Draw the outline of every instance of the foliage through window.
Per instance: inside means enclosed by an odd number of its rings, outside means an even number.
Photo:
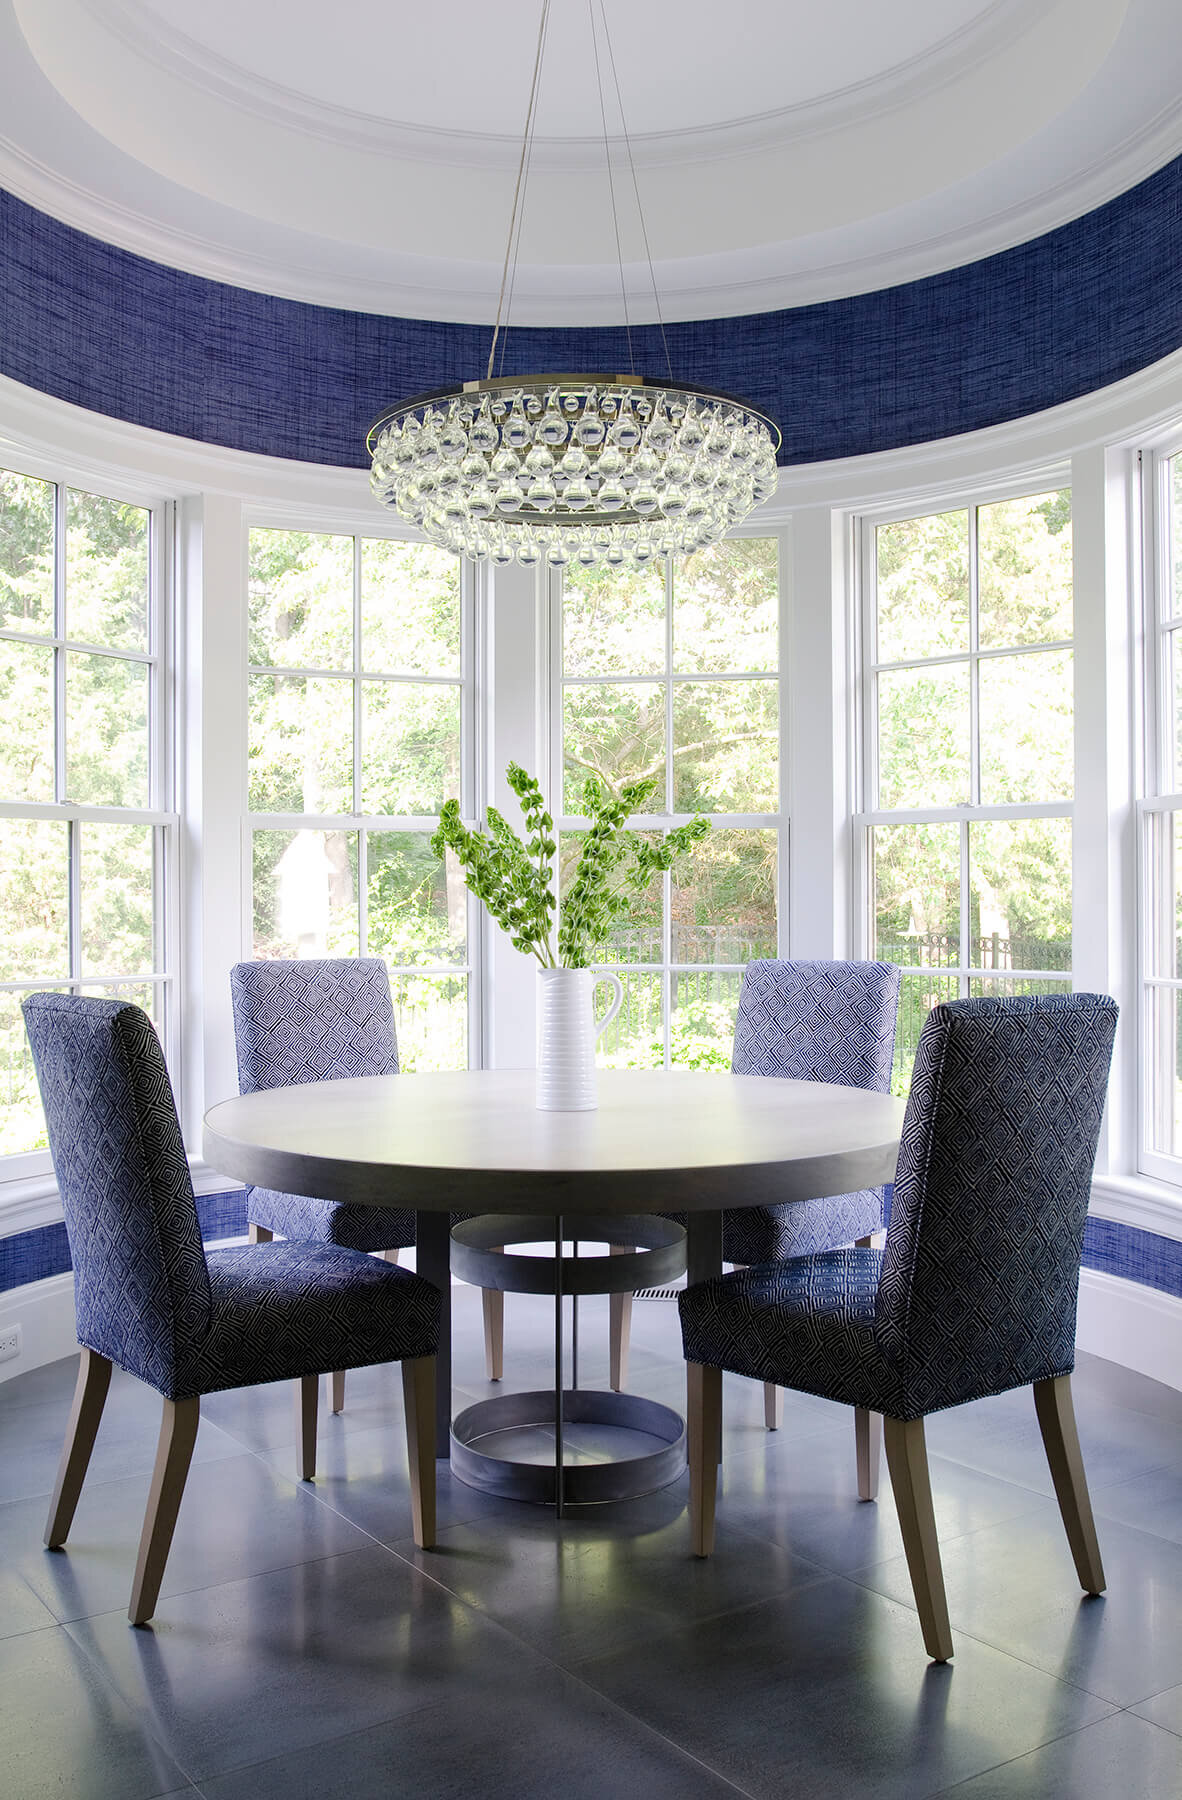
[[[249,540],[249,802],[253,831],[253,944],[256,957],[380,955],[391,969],[402,1068],[467,1067],[469,975],[466,892],[457,868],[436,858],[429,845],[444,799],[465,789],[467,645],[458,559],[430,547],[380,539],[257,528]]]
[[[143,1006],[162,1029],[166,980],[162,912],[165,833],[173,822],[163,791],[158,554],[150,509],[10,471],[0,471],[0,705],[4,720],[0,760],[0,1155],[42,1150],[48,1141],[19,1008],[25,992],[45,988],[128,998]]]
[[[769,539],[731,539],[662,570],[566,569],[563,578],[562,629],[561,879],[569,879],[579,848],[579,803],[585,778],[594,774],[613,794],[628,780],[655,775],[660,781],[653,814],[632,823],[656,832],[700,810],[711,816],[715,829],[654,886],[613,933],[608,962],[625,984],[625,1004],[599,1044],[605,1066],[728,1068],[742,969],[752,957],[777,955],[777,874],[781,841],[777,542]]]
[[[905,1094],[921,1023],[933,1004],[958,996],[1070,990],[1073,753],[1071,508],[1068,489],[879,524],[866,535],[867,812],[864,816],[873,954],[905,968],[897,1038],[895,1089]]]

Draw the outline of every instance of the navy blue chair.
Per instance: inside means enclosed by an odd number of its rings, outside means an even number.
[[[888,1464],[926,1648],[935,1661],[947,1661],[952,1645],[926,1457],[924,1417],[932,1412],[1029,1384],[1079,1581],[1087,1593],[1100,1593],[1105,1583],[1074,1419],[1070,1387],[1082,1242],[1118,1010],[1107,997],[1084,994],[956,1001],[932,1009],[920,1036],[905,1120],[885,1250],[848,1248],[745,1269],[690,1287],[681,1298],[683,1345],[689,1368],[691,1527],[696,1555],[712,1550],[724,1369],[883,1414]]]
[[[820,1081],[885,1093],[890,1089],[901,971],[890,963],[860,961],[795,961],[755,959],[746,966],[737,1013],[731,1067],[736,1074]],[[776,1206],[735,1209],[723,1214],[723,1257],[735,1265],[764,1263],[869,1240],[883,1225],[884,1197],[882,1188]],[[765,1385],[765,1423],[776,1430],[782,1420],[783,1392],[771,1383]],[[875,1450],[858,1435],[860,1482],[865,1484]],[[613,1297],[624,1316],[630,1296]],[[613,1317],[613,1365],[616,1335]]]
[[[388,970],[379,958],[250,961],[233,966],[230,977],[240,1093],[315,1081],[378,1076],[399,1073],[397,1041]],[[251,1243],[270,1241],[276,1234],[290,1241],[335,1244],[366,1252],[381,1252],[391,1263],[416,1241],[413,1209],[328,1201],[249,1186],[245,1197]],[[500,1378],[503,1337],[503,1296],[484,1290],[485,1336],[490,1378]],[[339,1412],[344,1406],[344,1371],[332,1371],[332,1410]]]
[[[60,1549],[69,1533],[115,1364],[163,1395],[163,1420],[129,1608],[132,1624],[144,1623],[154,1611],[197,1432],[202,1394],[292,1378],[299,1380],[299,1474],[309,1480],[314,1475],[317,1391],[320,1371],[394,1361],[402,1362],[415,1541],[430,1548],[435,1532],[434,1385],[441,1305],[439,1291],[419,1276],[338,1245],[282,1244],[205,1251],[169,1077],[154,1028],[141,1008],[115,1001],[43,992],[22,1003],[72,1252],[81,1366],[44,1541]]]

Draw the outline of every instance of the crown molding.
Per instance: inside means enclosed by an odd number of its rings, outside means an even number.
[[[178,28],[169,28],[144,0],[75,0],[103,30],[118,40],[129,53],[214,100],[227,104],[267,125],[295,129],[331,144],[415,162],[433,162],[451,167],[517,170],[521,133],[495,133],[439,128],[388,119],[316,99],[248,70]],[[954,83],[973,67],[989,60],[1061,7],[1065,0],[994,0],[983,12],[921,51],[865,79],[810,100],[706,126],[661,132],[631,131],[628,136],[638,166],[655,168],[756,153],[787,138],[819,137],[876,117],[907,109]],[[535,137],[532,153],[536,169],[567,173],[602,169],[605,148],[601,134],[576,137]],[[613,146],[624,141],[608,133]]]

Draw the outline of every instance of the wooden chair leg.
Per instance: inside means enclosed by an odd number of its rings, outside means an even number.
[[[498,1381],[503,1378],[504,1335],[504,1293],[499,1289],[482,1289],[482,1309],[487,1380]],[[493,1246],[494,1251],[503,1252],[503,1246]]]
[[[399,1265],[400,1251],[398,1247],[392,1247],[381,1252],[382,1259],[391,1264],[395,1265]]]
[[[884,1420],[885,1450],[912,1584],[926,1649],[935,1662],[945,1662],[954,1654],[931,1493],[923,1419],[903,1421],[887,1416]]]
[[[765,1427],[768,1431],[781,1429],[783,1421],[784,1396],[783,1389],[770,1382],[763,1383]]]
[[[426,1550],[434,1547],[436,1536],[435,1394],[436,1362],[434,1356],[402,1361],[402,1371],[414,1540],[417,1546]]]
[[[693,1555],[704,1558],[711,1554],[714,1544],[717,1479],[720,1456],[722,1407],[722,1369],[689,1361],[687,1365],[687,1422],[690,1481],[690,1524]]]
[[[128,1617],[133,1626],[147,1622],[155,1609],[198,1429],[200,1401],[195,1397],[179,1401],[165,1400],[156,1459],[134,1575]]]
[[[270,1242],[273,1240],[273,1232],[267,1227],[251,1223],[248,1226],[248,1242],[253,1245]]]
[[[333,1371],[330,1376],[331,1396],[331,1410],[334,1415],[343,1411],[345,1403],[345,1371]]]
[[[633,1298],[632,1291],[609,1294],[609,1336],[610,1386],[613,1391],[620,1392],[627,1386],[630,1345],[630,1334]],[[609,1250],[612,1255],[635,1254],[635,1247],[628,1245],[610,1245]]]
[[[1032,1384],[1036,1411],[1050,1470],[1068,1540],[1082,1588],[1091,1595],[1103,1592],[1106,1584],[1076,1426],[1069,1374]]]
[[[882,1439],[882,1418],[880,1414],[860,1408],[854,1408],[858,1496],[861,1501],[874,1501],[878,1496],[880,1473],[880,1451]]]
[[[296,1383],[295,1394],[297,1445],[297,1476],[303,1480],[311,1480],[315,1477],[319,1375],[301,1377]],[[334,1374],[334,1383],[338,1377]]]
[[[110,1384],[112,1363],[95,1351],[82,1347],[79,1367],[71,1411],[46,1525],[44,1541],[48,1548],[56,1549],[63,1545],[68,1535],[89,1463]]]

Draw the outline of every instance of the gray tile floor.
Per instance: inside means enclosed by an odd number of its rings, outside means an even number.
[[[419,1554],[411,1541],[397,1369],[351,1374],[345,1414],[323,1418],[316,1483],[295,1481],[290,1389],[253,1389],[210,1398],[154,1625],[131,1631],[124,1614],[157,1429],[157,1397],[118,1375],[67,1551],[47,1554],[40,1537],[73,1382],[72,1359],[0,1386],[0,1789],[7,1799],[139,1800],[178,1793],[220,1800],[348,1796],[689,1800],[724,1795],[979,1800],[1159,1800],[1182,1797],[1182,1394],[1085,1357],[1075,1377],[1077,1407],[1110,1587],[1099,1601],[1081,1597],[1053,1501],[1027,1391],[933,1418],[928,1437],[957,1656],[941,1669],[924,1657],[888,1486],[876,1506],[855,1500],[852,1421],[837,1407],[789,1395],[782,1432],[764,1433],[760,1392],[728,1380],[717,1554],[705,1563],[688,1556],[685,1480],[643,1500],[568,1516],[481,1496],[441,1472],[439,1548]],[[684,1387],[674,1304],[649,1300],[635,1306],[632,1388],[678,1404]],[[552,1347],[552,1311],[544,1301],[508,1297],[506,1385],[535,1386]],[[484,1394],[478,1295],[455,1289],[457,1405]],[[581,1333],[587,1382],[606,1376],[606,1303],[584,1302]]]

